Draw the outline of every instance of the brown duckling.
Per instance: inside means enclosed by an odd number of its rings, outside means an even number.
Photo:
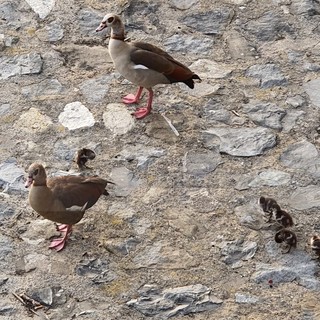
[[[273,214],[277,212],[279,210],[281,210],[279,205],[277,203],[273,198],[268,198],[261,196],[259,200],[259,203],[261,207],[264,212],[269,213],[269,217],[268,221],[269,223],[271,219]]]
[[[320,236],[316,235],[315,235],[311,237],[310,242],[311,249],[320,257]]]
[[[62,250],[65,246],[67,240],[72,230],[72,226],[81,220],[86,210],[90,208],[97,202],[101,195],[108,195],[106,188],[107,184],[113,182],[97,177],[67,176],[56,177],[47,179],[46,171],[42,165],[34,162],[28,169],[28,176],[25,187],[31,186],[29,193],[29,203],[34,210],[45,218],[64,225],[58,226],[58,230],[62,233],[63,237],[55,239],[51,242],[50,247],[58,251]]]
[[[276,233],[275,236],[275,240],[277,243],[281,243],[283,242],[288,245],[288,250],[285,252],[282,253],[289,253],[292,247],[296,248],[297,240],[295,233],[290,230],[284,229],[282,229]]]
[[[286,211],[279,209],[281,210],[276,211],[275,216],[275,220],[283,226],[285,228],[294,226],[293,225],[293,220],[289,213],[286,212]]]
[[[79,169],[81,170],[85,168],[91,169],[86,165],[86,163],[88,160],[93,160],[96,156],[95,152],[93,150],[85,148],[83,148],[78,150],[75,157],[75,161],[77,164]]]

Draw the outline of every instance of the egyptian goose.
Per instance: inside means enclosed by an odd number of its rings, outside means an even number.
[[[31,185],[29,193],[29,203],[34,210],[45,218],[58,223],[62,224],[57,227],[63,236],[52,241],[49,247],[58,251],[62,250],[65,246],[68,238],[72,230],[72,226],[81,220],[86,210],[93,206],[98,200],[101,195],[108,195],[106,188],[107,184],[112,182],[96,177],[68,176],[55,177],[47,179],[46,171],[42,165],[34,162],[28,169],[28,177],[24,187],[28,188]]]
[[[295,234],[295,233],[290,230],[284,229],[282,229],[276,233],[275,236],[275,240],[277,243],[281,243],[283,242],[288,245],[288,250],[285,252],[283,253],[289,253],[292,247],[294,247],[295,249],[297,242],[297,238]]]
[[[109,43],[109,51],[111,58],[114,62],[115,68],[123,77],[139,87],[136,95],[130,94],[124,97],[122,101],[126,104],[138,103],[142,93],[143,88],[147,88],[149,95],[146,108],[138,108],[134,114],[137,119],[141,119],[148,115],[151,111],[153,96],[152,87],[158,84],[167,84],[179,82],[183,82],[190,88],[194,89],[194,79],[201,80],[199,76],[191,71],[188,67],[177,61],[167,53],[161,49],[148,43],[140,42],[129,43],[124,41],[124,25],[120,17],[112,13],[105,16],[96,31],[101,31],[107,27],[111,27],[111,37]]]

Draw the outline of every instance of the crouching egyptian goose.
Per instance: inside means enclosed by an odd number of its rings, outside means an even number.
[[[111,13],[105,16],[96,31],[100,31],[107,27],[111,27],[111,37],[109,43],[109,52],[117,71],[128,80],[139,87],[136,95],[130,94],[123,98],[123,102],[127,104],[138,103],[142,93],[143,88],[147,88],[149,95],[146,108],[139,108],[134,114],[137,119],[141,119],[148,115],[151,111],[153,95],[152,87],[158,84],[167,84],[179,82],[183,82],[190,88],[194,89],[194,79],[200,80],[200,77],[184,65],[176,60],[163,50],[150,44],[142,42],[129,43],[124,41],[124,25],[119,16]]]
[[[34,210],[45,218],[58,223],[63,224],[58,226],[58,230],[62,233],[63,237],[52,240],[49,247],[58,251],[62,250],[65,246],[67,240],[72,230],[72,226],[81,220],[86,210],[93,206],[98,200],[101,195],[108,195],[106,188],[107,184],[112,182],[96,177],[67,176],[57,177],[47,179],[46,172],[44,168],[41,164],[35,163],[28,168],[28,177],[24,187],[31,187],[29,193],[29,203]]]

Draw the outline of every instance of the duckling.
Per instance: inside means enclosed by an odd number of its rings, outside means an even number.
[[[289,213],[286,212],[286,211],[279,209],[281,210],[277,210],[275,214],[275,220],[285,228],[294,226],[293,225],[293,220]]]
[[[94,159],[96,155],[94,151],[90,149],[84,148],[78,150],[75,157],[75,161],[77,164],[79,169],[81,170],[84,168],[92,169],[86,165],[86,163],[88,160],[92,160]]]
[[[311,237],[310,242],[311,249],[320,257],[320,236],[316,235],[315,235]]]
[[[269,213],[269,217],[268,222],[270,222],[273,214],[279,210],[281,210],[279,205],[277,203],[273,198],[266,198],[262,196],[261,196],[259,200],[259,203],[261,207],[264,212]]]
[[[277,243],[281,243],[283,242],[288,245],[288,250],[285,252],[282,253],[289,253],[292,247],[296,248],[297,240],[297,238],[294,232],[291,231],[286,229],[282,229],[276,233],[275,236],[275,240]]]

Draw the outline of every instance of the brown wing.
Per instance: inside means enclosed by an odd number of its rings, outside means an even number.
[[[131,60],[136,64],[140,64],[145,66],[150,69],[157,71],[163,74],[168,77],[171,82],[175,82],[187,80],[191,78],[194,74],[191,70],[181,63],[177,61],[166,52],[159,48],[150,44],[142,42],[136,42],[132,44],[133,49],[130,55]]]
[[[105,188],[108,182],[109,181],[96,177],[92,177],[88,178],[79,176],[65,176],[61,177],[57,177],[47,180],[47,186],[53,191],[53,196],[59,199],[63,204],[67,208],[77,205],[82,207],[87,203],[86,209],[92,207],[97,201],[101,195],[105,193]]]

